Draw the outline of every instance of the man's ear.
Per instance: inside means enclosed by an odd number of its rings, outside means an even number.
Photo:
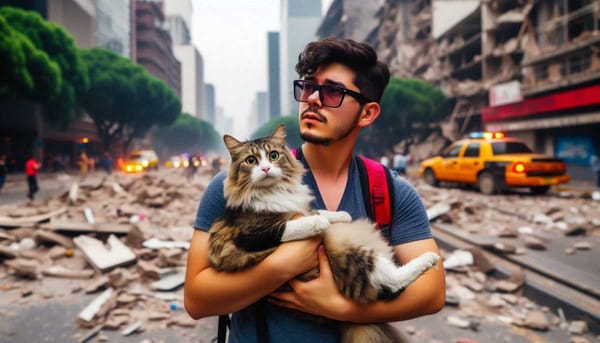
[[[381,113],[381,108],[377,102],[369,102],[364,105],[360,114],[360,117],[358,122],[358,126],[362,128],[370,125],[378,118]]]

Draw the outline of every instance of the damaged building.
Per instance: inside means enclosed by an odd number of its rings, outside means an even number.
[[[393,75],[402,78],[420,78],[438,85],[444,92],[451,104],[452,110],[440,128],[447,139],[454,140],[471,131],[480,130],[504,131],[508,135],[523,139],[538,152],[557,156],[566,160],[573,169],[586,167],[590,156],[600,150],[600,89],[598,85],[600,78],[600,2],[592,0],[552,0],[544,1],[490,0],[486,1],[468,0],[385,0],[374,15],[354,16],[350,10],[350,1],[336,0],[321,25],[320,36],[360,38],[356,33],[348,34],[348,27],[366,27],[351,21],[373,22],[377,24],[363,39],[374,47],[383,61],[388,64]]]

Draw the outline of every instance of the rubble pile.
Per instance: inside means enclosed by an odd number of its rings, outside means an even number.
[[[174,171],[137,175],[116,175],[100,178],[90,178],[83,182],[71,181],[66,192],[48,200],[0,207],[0,250],[0,285],[3,291],[20,290],[16,292],[6,292],[21,301],[35,302],[38,298],[67,297],[92,293],[95,298],[78,314],[77,323],[81,328],[94,328],[89,334],[102,335],[101,330],[121,330],[124,336],[149,328],[170,326],[193,327],[196,323],[183,310],[181,286],[183,282],[188,247],[193,232],[192,225],[197,205],[205,183],[187,181],[184,175]],[[47,285],[55,278],[69,279],[68,287],[58,287],[53,293]],[[9,274],[17,277],[6,278]]]
[[[504,248],[510,250],[516,240],[521,240],[529,249],[538,250],[544,250],[546,246],[555,236],[568,236],[574,239],[573,245],[565,250],[565,254],[572,254],[579,250],[589,250],[592,245],[586,238],[591,237],[600,237],[600,201],[591,201],[589,193],[584,192],[577,196],[567,192],[561,192],[559,196],[549,196],[541,198],[534,196],[524,196],[520,194],[506,194],[502,196],[488,197],[474,190],[468,191],[469,196],[465,196],[465,191],[455,188],[436,188],[428,185],[419,179],[410,180],[416,186],[427,208],[433,209],[443,207],[447,209],[437,214],[439,222],[451,224],[469,233],[480,235],[486,237],[495,237],[505,247],[498,245],[499,250]],[[517,251],[517,253],[524,253],[527,251]]]

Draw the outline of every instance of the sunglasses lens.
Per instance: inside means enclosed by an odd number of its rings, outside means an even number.
[[[323,104],[324,106],[337,107],[341,104],[344,94],[343,90],[337,87],[323,85],[320,90]]]
[[[300,81],[295,81],[294,84],[294,96],[297,101],[304,102],[308,101],[309,96],[313,94],[316,89],[315,84],[311,83],[312,82]]]

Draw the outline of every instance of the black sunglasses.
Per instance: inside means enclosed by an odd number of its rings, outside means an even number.
[[[294,92],[294,97],[297,102],[307,102],[309,97],[317,90],[319,93],[319,100],[323,106],[334,108],[340,107],[346,94],[352,96],[362,104],[372,102],[368,98],[360,93],[339,86],[331,85],[319,85],[312,81],[306,80],[293,80]]]

